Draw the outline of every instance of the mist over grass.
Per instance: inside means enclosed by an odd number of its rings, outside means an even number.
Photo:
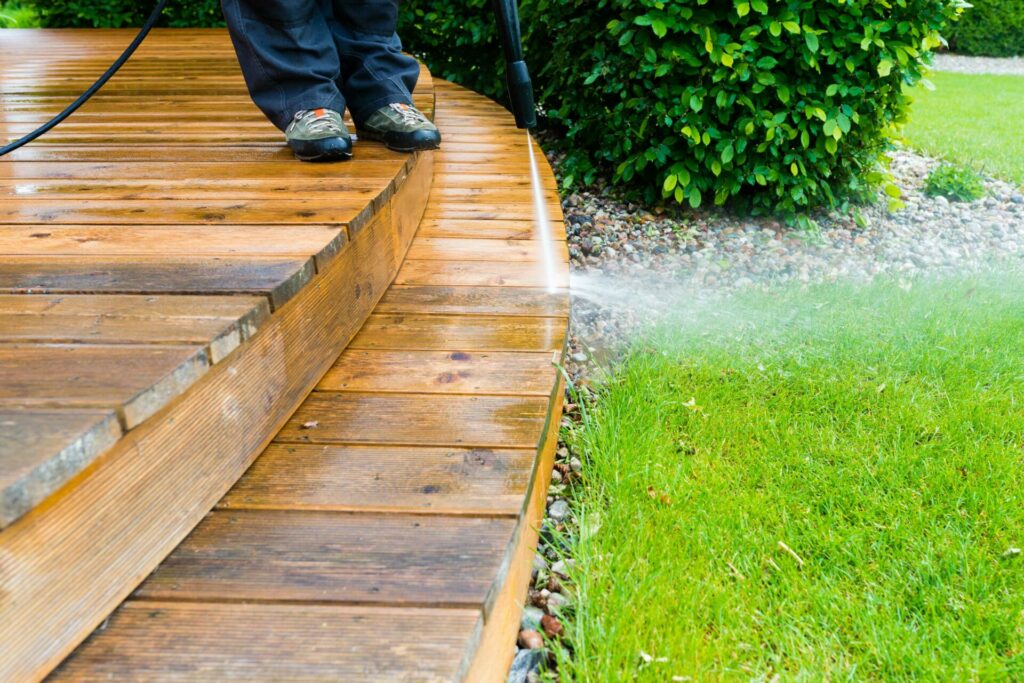
[[[792,680],[1007,680],[1024,678],[1024,555],[1024,393],[1024,277],[991,273],[911,283],[834,284],[745,295],[687,306],[636,343],[624,364],[615,370],[570,440],[585,456],[586,485],[576,502],[581,528],[573,551],[579,595],[566,627],[575,656],[561,664],[565,677],[582,681],[640,680]]]

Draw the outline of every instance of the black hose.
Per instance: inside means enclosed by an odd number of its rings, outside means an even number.
[[[112,65],[80,96],[65,109],[49,121],[23,137],[0,148],[0,156],[5,155],[40,137],[61,123],[93,96],[124,64],[132,55],[156,23],[167,4],[167,0],[159,0],[156,6],[132,42]]]

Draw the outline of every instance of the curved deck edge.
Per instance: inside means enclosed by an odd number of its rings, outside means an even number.
[[[478,625],[478,639],[471,644],[468,652],[469,668],[464,680],[471,682],[504,681],[514,657],[513,645],[519,630],[521,616],[532,573],[532,559],[539,542],[539,531],[546,507],[546,497],[556,453],[565,385],[560,373],[550,400],[547,420],[531,476],[526,499],[499,575],[494,583]]]
[[[38,680],[48,673],[103,621],[187,534],[193,529],[257,457],[354,336],[396,275],[425,209],[433,176],[434,152],[413,154],[390,186],[349,226],[349,243],[250,338],[169,405],[135,429],[55,493],[0,534],[0,606],[5,614],[0,627],[0,680]]]

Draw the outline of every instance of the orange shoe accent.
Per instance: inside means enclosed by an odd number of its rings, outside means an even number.
[[[318,118],[324,116],[325,109],[323,108],[319,108],[315,110],[315,113]]]

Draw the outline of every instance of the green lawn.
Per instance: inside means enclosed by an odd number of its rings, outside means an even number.
[[[987,277],[916,285],[908,292],[892,284],[820,287],[804,293],[750,296],[742,302],[683,308],[681,321],[642,343],[608,383],[571,440],[587,459],[587,486],[577,492],[581,529],[575,548],[578,605],[566,628],[576,659],[561,663],[564,678],[578,681],[769,680],[778,673],[782,680],[1024,680],[1024,557],[1012,549],[1024,547],[1024,349],[1024,277]]]
[[[976,75],[934,72],[928,78],[937,86],[933,92],[918,86],[914,91],[914,101],[905,134],[910,145],[932,155],[962,164],[968,164],[986,172],[1020,184],[1024,184],[1024,107],[1024,76]]]

